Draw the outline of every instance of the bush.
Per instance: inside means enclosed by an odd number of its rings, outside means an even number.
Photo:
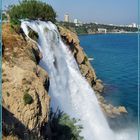
[[[25,106],[27,104],[32,104],[33,103],[33,99],[31,95],[27,93],[25,93],[23,97],[24,102]]]
[[[3,12],[2,16],[2,20],[7,20],[7,17]]]
[[[11,19],[11,22],[15,24],[19,24],[19,19],[31,19],[36,20],[34,19],[48,20],[54,22],[55,22],[56,14],[56,13],[51,6],[45,3],[40,1],[41,0],[23,0],[17,5],[13,5],[9,6],[8,11],[9,14]]]
[[[64,113],[59,110],[58,110],[54,113],[51,109],[50,115],[50,119],[49,117],[50,123],[50,125],[52,133],[55,134],[52,139],[63,140],[83,140],[84,138],[80,136],[80,133],[83,127],[80,125],[78,125],[78,121],[79,121],[81,120],[77,120],[74,118],[70,118],[70,116],[69,116],[65,113]]]

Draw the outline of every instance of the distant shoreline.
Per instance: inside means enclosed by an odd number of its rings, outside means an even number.
[[[96,35],[109,34],[138,34],[140,32],[109,32],[105,33],[82,33],[77,35]]]

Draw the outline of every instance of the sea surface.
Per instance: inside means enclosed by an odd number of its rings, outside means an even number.
[[[124,124],[137,124],[138,106],[138,35],[136,34],[99,34],[95,35],[79,35],[80,43],[86,53],[89,57],[93,57],[94,59],[91,63],[95,70],[98,78],[102,80],[104,82],[105,88],[103,95],[107,101],[107,102],[117,106],[121,105],[126,107],[128,114],[124,117],[125,119]]]

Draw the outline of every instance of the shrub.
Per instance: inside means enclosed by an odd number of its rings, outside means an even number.
[[[85,56],[83,61],[82,64],[86,64],[86,63],[88,60],[87,56]]]
[[[55,134],[52,139],[63,140],[83,140],[83,137],[80,136],[80,133],[83,127],[80,125],[78,125],[78,121],[81,121],[74,118],[70,118],[70,116],[69,116],[65,113],[64,113],[59,110],[58,110],[54,113],[51,109],[50,116],[50,125],[52,133]]]
[[[7,93],[7,97],[11,96],[10,95],[8,91]]]
[[[56,14],[56,13],[53,8],[49,5],[45,3],[40,1],[41,0],[23,0],[17,5],[13,5],[9,6],[8,11],[9,14],[11,19],[11,22],[15,24],[19,24],[19,19],[31,19],[35,20],[33,19],[49,20],[53,22],[55,22]]]
[[[33,99],[31,95],[27,93],[25,93],[23,97],[24,102],[25,106],[27,104],[32,104],[33,103]]]
[[[2,20],[7,20],[7,17],[3,12],[2,16]]]

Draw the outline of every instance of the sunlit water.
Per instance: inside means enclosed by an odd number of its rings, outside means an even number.
[[[51,105],[54,110],[58,107],[63,111],[71,116],[71,117],[80,118],[80,122],[84,128],[81,133],[81,134],[86,140],[128,140],[128,138],[126,139],[126,133],[121,135],[116,135],[110,128],[101,110],[94,92],[80,72],[76,62],[73,56],[68,48],[62,41],[59,33],[55,25],[50,22],[36,21],[23,21],[21,25],[22,28],[29,39],[28,32],[29,34],[28,27],[29,27],[33,30],[38,33],[39,37],[38,42],[38,46],[43,56],[42,60],[40,61],[40,65],[48,72],[50,79],[50,84],[49,93],[51,97]]]

